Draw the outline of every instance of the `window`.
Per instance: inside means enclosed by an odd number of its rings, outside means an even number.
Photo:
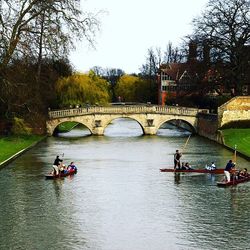
[[[162,81],[167,80],[171,79],[169,78],[171,77],[164,72],[162,72],[161,75],[161,79]]]

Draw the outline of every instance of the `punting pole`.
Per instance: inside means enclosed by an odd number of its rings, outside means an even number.
[[[235,148],[234,152],[234,156],[233,160],[236,165],[237,156],[237,152],[236,148],[237,150],[237,145],[235,145],[234,150]]]
[[[234,150],[235,148],[234,153],[233,161],[235,165],[236,166],[237,152],[236,148],[237,150],[237,145],[235,144]],[[233,174],[233,184],[235,180],[235,177]],[[236,170],[236,167],[235,168]]]
[[[190,134],[186,141],[182,150],[182,152],[183,152],[187,145],[190,138],[192,134]]]

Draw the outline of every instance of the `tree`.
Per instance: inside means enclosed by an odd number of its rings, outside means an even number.
[[[250,43],[250,0],[210,0],[201,16],[193,20],[194,29],[194,33],[192,37],[201,43],[205,41],[208,41],[211,48],[211,59],[214,64],[223,65],[223,72],[222,79],[228,88],[232,87],[236,90],[236,94],[241,94],[242,86],[246,83],[249,72],[249,64],[248,59],[250,51],[249,47]]]
[[[95,66],[91,69],[95,72],[95,74],[104,78],[105,79],[109,82],[112,96],[112,100],[114,103],[117,99],[116,95],[115,94],[115,87],[121,76],[122,76],[126,73],[121,69],[117,68],[105,68],[105,69],[99,66]]]
[[[109,103],[110,99],[109,86],[107,81],[103,79],[98,76],[92,71],[90,71],[89,74],[75,74],[71,76],[59,79],[56,85],[56,91],[59,103],[59,106],[64,107],[69,107],[70,105],[83,104],[99,104],[103,105]]]
[[[177,47],[174,48],[172,42],[168,42],[166,49],[166,51],[164,53],[164,63],[179,63],[183,61],[184,57],[184,55],[182,51]]]
[[[0,11],[0,104],[9,110],[11,96],[17,87],[17,81],[11,81],[8,77],[8,67],[12,67],[13,63],[18,60],[27,60],[27,58],[32,60],[31,64],[35,65],[34,61],[36,61],[37,68],[33,71],[36,75],[36,79],[32,84],[37,83],[35,92],[40,93],[41,75],[41,69],[43,58],[47,58],[55,60],[60,59],[66,59],[69,52],[74,46],[74,41],[85,38],[91,43],[93,43],[95,33],[99,26],[99,22],[97,16],[90,13],[84,13],[80,8],[80,0],[55,0],[51,1],[45,0],[1,0]]]
[[[71,0],[56,0],[52,1],[42,0],[30,0],[32,1],[22,0],[18,1],[12,0],[2,0],[2,3],[0,15],[0,38],[1,66],[2,67],[6,66],[14,56],[19,56],[28,52],[33,55],[37,55],[41,48],[48,54],[59,57],[68,53],[70,48],[72,48],[74,39],[80,39],[84,37],[90,42],[93,42],[92,36],[99,23],[97,19],[94,15],[83,13],[80,8],[80,0],[75,1]]]
[[[57,108],[56,101],[55,87],[55,83],[60,77],[64,77],[68,76],[72,74],[72,70],[71,66],[67,60],[59,60],[43,59],[41,63],[42,68],[41,73],[41,81],[43,85],[39,92],[37,90],[36,79],[37,61],[33,58],[22,58],[22,60],[12,60],[11,64],[7,68],[6,72],[6,76],[9,82],[11,82],[11,87],[7,89],[4,96],[8,98],[8,105],[0,105],[0,114],[4,114],[6,118],[10,118],[10,119],[14,116],[18,115],[23,118],[26,116],[29,118],[37,113],[47,115],[47,108],[50,107]]]
[[[157,93],[157,85],[151,86],[149,80],[133,75],[123,75],[119,80],[115,88],[115,93],[117,97],[120,96],[121,101],[128,102],[139,102],[144,103],[149,102],[156,103]]]
[[[157,49],[149,48],[147,54],[146,59],[146,63],[142,65],[141,69],[140,70],[141,73],[139,74],[147,78],[154,79],[157,74],[159,68],[163,60],[162,53],[160,48],[155,48]]]
[[[127,102],[133,102],[137,101],[135,93],[136,89],[136,85],[140,80],[140,78],[136,76],[127,75],[123,75],[119,80],[115,88],[115,92],[116,96],[121,98],[122,101]]]

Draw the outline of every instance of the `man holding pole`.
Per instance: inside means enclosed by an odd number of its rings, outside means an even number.
[[[231,170],[232,172],[232,170],[235,166],[235,164],[231,161],[233,160],[229,160],[229,161],[226,166],[224,170],[224,172],[227,182],[230,182],[231,177],[230,172]]]
[[[63,161],[63,160],[59,158],[59,155],[57,155],[55,161],[54,159],[53,167],[54,171],[54,175],[59,175],[59,167]]]
[[[175,170],[177,166],[178,168],[179,170],[181,168],[180,159],[182,155],[179,151],[180,150],[176,150],[176,153],[174,155],[174,168]]]

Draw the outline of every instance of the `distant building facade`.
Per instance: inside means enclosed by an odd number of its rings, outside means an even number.
[[[218,65],[211,65],[210,60],[210,50],[209,45],[205,43],[203,46],[202,55],[202,60],[197,60],[197,44],[194,42],[190,42],[189,47],[189,52],[188,57],[186,62],[182,63],[174,63],[162,64],[159,69],[157,83],[158,81],[158,105],[165,105],[167,99],[174,99],[178,97],[182,97],[187,96],[193,94],[206,95],[210,95],[212,96],[221,94],[230,91],[225,89],[224,84],[222,83],[220,71]],[[250,88],[250,78],[248,74],[248,78],[245,85],[243,85],[243,93],[249,94]],[[248,59],[246,63],[250,64],[250,59]],[[222,68],[225,66],[221,64]]]

